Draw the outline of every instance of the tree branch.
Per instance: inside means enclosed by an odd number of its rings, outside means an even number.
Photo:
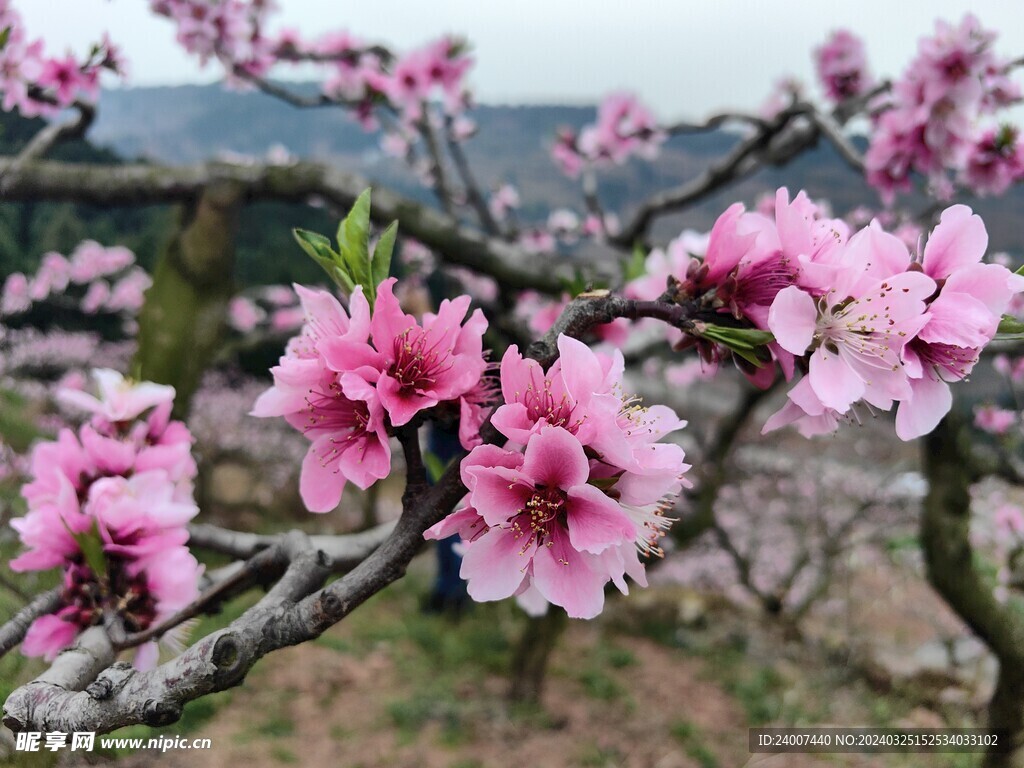
[[[240,66],[234,65],[232,69],[234,76],[251,84],[264,93],[297,108],[304,109],[347,106],[348,102],[334,98],[322,93],[309,96],[300,95],[283,86],[253,74]]]
[[[671,529],[672,540],[678,545],[685,546],[715,526],[714,504],[722,487],[727,479],[728,462],[739,436],[760,404],[780,386],[780,379],[764,390],[751,387],[745,390],[738,404],[721,423],[714,440],[701,457],[702,477],[696,489],[687,494],[687,500],[693,504],[693,512],[681,516]]]
[[[970,450],[956,415],[949,415],[923,442],[923,457],[929,488],[924,503],[920,532],[929,581],[951,606],[1000,659],[1024,668],[1024,622],[1009,608],[998,603],[993,594],[992,585],[977,568],[969,536],[970,508]]]
[[[448,183],[443,154],[432,123],[429,107],[425,106],[424,116],[416,124],[417,129],[424,140],[431,166],[431,185],[442,208],[448,216],[454,218],[455,197]]]
[[[709,116],[705,121],[698,123],[686,121],[679,121],[665,125],[660,130],[670,136],[709,132],[731,122],[735,122],[751,126],[760,130],[767,126],[767,120],[756,115],[732,112],[721,112]]]
[[[8,174],[14,174],[31,162],[42,158],[59,143],[83,137],[95,119],[96,110],[94,105],[77,100],[73,106],[77,113],[75,117],[67,121],[53,120],[33,136],[21,151],[6,168],[0,170],[0,194],[6,194]]]
[[[258,553],[279,544],[285,534],[269,535],[235,531],[208,524],[190,524],[189,529],[189,546],[223,554],[239,559],[252,558]],[[337,571],[347,570],[362,560],[385,540],[394,528],[395,522],[388,522],[362,532],[342,535],[315,535],[310,537],[311,546],[324,553],[332,570]]]
[[[860,153],[857,149],[842,132],[841,128],[831,116],[815,110],[809,113],[811,119],[820,132],[833,146],[841,157],[851,169],[860,173],[864,173],[864,160]]]
[[[396,431],[396,435],[402,447],[406,465],[406,488],[402,494],[403,514],[413,508],[418,498],[429,486],[426,469],[422,456],[419,438],[419,428],[411,424],[407,424]]]
[[[642,203],[629,222],[618,235],[609,239],[614,243],[624,247],[629,247],[644,236],[656,217],[678,210],[751,172],[741,173],[740,169],[743,162],[766,146],[769,140],[787,126],[796,113],[794,107],[783,111],[769,123],[738,143],[728,155],[714,163],[695,178],[684,184],[655,194]]]
[[[14,159],[0,159],[0,174],[5,175],[3,196],[6,201],[44,200],[82,202],[99,205],[142,205],[193,201],[205,187],[216,181],[237,185],[247,200],[305,203],[312,197],[319,197],[340,208],[349,209],[359,194],[371,184],[360,176],[315,163],[298,163],[286,166],[262,164],[242,165],[219,163],[177,167],[136,164],[124,165],[70,164],[36,160],[19,166]],[[403,231],[439,253],[446,263],[463,266],[496,279],[506,289],[531,289],[557,296],[563,291],[562,277],[572,277],[568,272],[552,266],[559,262],[553,254],[532,254],[514,245],[463,226],[450,217],[385,189],[375,189],[371,216],[381,225],[398,218]]]
[[[448,149],[465,191],[469,203],[473,208],[482,227],[487,234],[496,237],[501,236],[501,229],[492,216],[486,200],[481,192],[468,160],[460,143],[453,134],[453,122],[451,116],[446,116],[445,123],[445,131]]]
[[[742,122],[755,127],[752,135],[740,141],[731,152],[685,184],[657,193],[641,204],[621,233],[609,240],[616,245],[627,248],[644,237],[655,219],[664,214],[683,209],[706,195],[749,176],[765,164],[782,165],[815,144],[822,135],[834,146],[844,161],[858,172],[863,172],[863,160],[857,150],[842,133],[841,126],[866,108],[873,99],[891,87],[886,80],[866,94],[848,99],[836,106],[830,114],[821,113],[811,103],[797,102],[782,110],[770,120],[736,113],[715,114],[701,125],[683,122],[664,128],[671,134],[689,133],[717,128],[730,121]]]
[[[39,595],[17,613],[0,628],[0,657],[21,643],[30,625],[36,618],[54,612],[60,607],[62,587],[57,587]]]
[[[4,707],[4,723],[15,732],[28,729],[73,731],[87,729],[102,733],[130,724],[165,725],[178,720],[187,701],[239,684],[251,667],[268,652],[313,639],[406,572],[407,565],[424,544],[422,532],[448,514],[465,494],[456,460],[436,484],[408,494],[402,516],[382,544],[339,580],[322,587],[335,562],[317,543],[333,544],[344,536],[313,540],[296,530],[274,539],[270,549],[261,549],[268,539],[206,526],[191,526],[192,543],[237,553],[254,551],[255,557],[280,558],[289,564],[278,582],[260,602],[222,630],[201,639],[176,658],[144,673],[123,664],[113,664],[116,647],[105,630],[96,626],[83,634],[72,649],[63,653],[45,674],[12,692]],[[547,366],[557,357],[557,333],[581,336],[594,326],[621,317],[659,317],[684,327],[693,308],[658,302],[638,302],[600,292],[581,295],[567,306],[549,334],[530,347],[530,355]],[[420,471],[415,429],[400,434],[415,484]]]

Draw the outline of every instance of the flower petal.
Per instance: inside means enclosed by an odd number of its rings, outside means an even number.
[[[328,458],[335,450],[331,435],[324,435],[316,440],[310,447],[303,460],[300,478],[300,495],[307,508],[312,512],[323,513],[332,511],[339,504],[346,479]]]
[[[769,311],[768,326],[782,348],[796,355],[802,355],[811,344],[816,326],[817,314],[814,300],[811,296],[795,286],[789,286],[778,293]]]
[[[895,425],[897,435],[901,440],[908,441],[931,432],[949,411],[952,404],[952,397],[949,385],[937,377],[929,369],[922,378],[910,380],[912,396],[900,402],[897,412]]]
[[[635,539],[636,529],[632,521],[619,505],[594,486],[581,485],[568,490],[567,519],[568,534],[570,542],[575,549],[597,554],[612,546]]]
[[[526,577],[525,570],[530,563],[531,550],[524,551],[521,540],[510,530],[501,528],[491,528],[467,547],[460,570],[460,576],[468,582],[467,591],[475,601],[490,601],[504,599],[516,593]]]
[[[522,473],[536,483],[552,488],[568,489],[585,483],[589,476],[589,463],[578,439],[568,431],[559,427],[547,426],[531,437],[526,447]]]
[[[562,606],[570,617],[588,619],[600,614],[604,604],[604,585],[609,580],[608,576],[593,569],[590,563],[592,556],[582,554],[572,547],[567,534],[557,525],[553,530],[549,545],[538,549],[533,560],[533,584],[542,595],[552,603]]]

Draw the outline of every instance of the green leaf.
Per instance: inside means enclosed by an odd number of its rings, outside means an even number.
[[[759,359],[753,350],[730,348],[733,354],[742,358],[758,368],[763,367],[765,361]]]
[[[315,259],[334,253],[329,239],[326,237],[317,233],[302,229],[297,228],[293,230],[293,234],[298,243],[309,255]]]
[[[1024,339],[1024,322],[1018,319],[1008,315],[1003,315],[994,338],[998,341],[1019,340]]]
[[[375,300],[377,284],[388,276],[397,232],[397,222],[393,222],[382,234],[372,259],[369,250],[371,189],[367,188],[359,195],[349,213],[339,224],[337,231],[337,252],[333,248],[329,239],[322,235],[302,229],[293,230],[296,240],[306,253],[318,263],[344,292],[351,294],[357,285],[361,285],[371,308]]]
[[[443,475],[447,465],[434,453],[428,450],[423,452],[422,456],[427,473],[431,483],[437,483]]]
[[[1024,276],[1024,265],[1023,265],[1017,269],[1014,273],[1016,275]]]
[[[708,323],[701,325],[697,331],[697,335],[719,343],[728,348],[735,354],[760,368],[767,361],[764,357],[765,351],[760,348],[774,340],[773,334],[769,332],[751,328],[732,328]]]
[[[565,292],[574,297],[591,290],[598,290],[607,289],[607,282],[596,278],[592,275],[586,275],[581,267],[576,267],[571,278],[563,276],[560,281]]]
[[[6,26],[0,33],[0,52],[6,47],[11,35],[12,30],[12,26]]]
[[[370,221],[370,205],[371,191],[369,187],[360,194],[346,218],[339,224],[337,236],[339,250],[353,283],[362,285],[372,304],[375,285],[372,281],[371,267],[369,251]]]
[[[625,282],[629,282],[643,276],[646,272],[646,254],[639,246],[634,248],[629,261],[625,264],[624,275]]]
[[[82,553],[86,563],[97,578],[106,580],[107,576],[106,560],[103,552],[102,541],[95,522],[89,530],[81,533],[74,533],[62,518],[62,522],[69,533],[73,537]]]
[[[620,478],[621,473],[614,476],[599,478],[590,478],[586,483],[604,491],[610,490],[616,485]]]
[[[300,246],[328,275],[344,292],[351,293],[355,285],[342,263],[340,255],[335,253],[328,238],[317,233],[301,229],[293,229],[293,235]]]
[[[398,221],[393,221],[381,234],[376,245],[371,262],[371,273],[373,289],[389,276],[392,257],[398,230]]]

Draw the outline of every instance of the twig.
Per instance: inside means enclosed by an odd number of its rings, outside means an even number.
[[[731,122],[742,123],[758,129],[764,129],[767,125],[767,121],[756,115],[733,112],[724,112],[711,115],[703,122],[696,123],[687,121],[679,121],[665,125],[660,130],[670,136],[691,134],[711,131]]]
[[[864,169],[864,160],[860,153],[843,133],[840,127],[830,115],[815,110],[808,113],[808,115],[824,137],[833,145],[842,159],[855,171],[863,173]]]
[[[445,132],[448,149],[465,191],[468,201],[473,208],[481,225],[485,232],[492,236],[501,236],[501,229],[493,217],[486,201],[481,192],[461,144],[455,137],[453,133],[453,119],[448,115],[445,120]]]
[[[168,631],[193,618],[212,611],[226,600],[263,579],[272,578],[272,574],[280,575],[287,564],[279,547],[272,547],[261,551],[243,563],[242,567],[234,570],[224,578],[218,581],[208,588],[193,602],[165,620],[142,631],[127,635],[115,646],[117,650],[133,647],[153,639],[160,637]]]
[[[415,126],[424,140],[431,163],[431,178],[433,191],[446,214],[453,218],[455,217],[454,209],[455,199],[448,181],[442,153],[431,119],[431,115],[428,106],[424,105],[424,115],[420,120],[416,121]]]
[[[623,247],[630,247],[646,233],[655,218],[666,213],[681,209],[742,176],[739,169],[742,163],[766,145],[769,139],[783,129],[798,112],[795,107],[783,111],[772,122],[738,143],[728,155],[714,163],[692,180],[682,185],[655,194],[642,203],[622,232],[609,240]]]
[[[51,150],[60,143],[80,138],[85,135],[95,118],[96,112],[94,105],[77,100],[73,106],[77,113],[75,117],[70,120],[62,122],[55,120],[49,123],[32,137],[10,164],[0,170],[0,194],[6,192],[6,179],[9,174],[15,174],[31,162],[42,158]]]
[[[0,657],[21,643],[31,623],[41,616],[54,612],[59,608],[62,588],[57,587],[35,597],[30,603],[19,611],[0,628]]]
[[[189,546],[228,555],[240,559],[250,559],[257,554],[280,544],[286,534],[269,535],[231,530],[208,524],[191,524],[189,528]],[[395,526],[394,522],[388,522],[358,533],[335,535],[316,535],[309,537],[311,546],[324,553],[332,570],[339,571],[346,570],[362,560],[386,539]]]
[[[301,95],[283,86],[255,75],[236,64],[232,69],[233,74],[240,79],[254,85],[257,89],[294,107],[302,109],[308,109],[328,107],[351,106],[350,102],[334,98],[322,93],[308,96]]]
[[[396,435],[402,447],[406,465],[406,487],[403,493],[403,513],[412,509],[420,495],[429,487],[426,468],[422,458],[418,427],[408,424],[396,431]]]
[[[6,589],[22,601],[26,603],[30,602],[31,598],[22,588],[4,574],[0,573],[0,586]]]

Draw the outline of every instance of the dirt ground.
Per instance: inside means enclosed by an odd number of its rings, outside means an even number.
[[[507,702],[506,648],[496,649],[498,633],[509,634],[511,610],[479,609],[459,623],[415,611],[416,592],[426,584],[414,575],[411,582],[337,626],[315,643],[280,651],[261,661],[240,688],[221,694],[216,711],[188,736],[212,739],[212,750],[171,752],[158,756],[142,751],[118,761],[123,767],[191,768],[309,766],[440,768],[602,766],[628,768],[692,768],[850,766],[971,766],[974,758],[930,760],[925,756],[865,755],[749,755],[746,731],[751,724],[942,725],[944,717],[907,696],[875,688],[856,670],[765,625],[758,617],[727,609],[653,640],[633,614],[612,610],[598,622],[572,622],[555,650],[541,708],[515,707]],[[928,600],[926,589],[880,595],[872,612],[853,620],[871,623],[877,637],[888,623],[894,642],[917,643],[924,634],[925,622],[904,638],[905,623],[896,610],[909,599]],[[671,587],[661,589],[667,601],[677,599]],[[871,581],[855,589],[878,588]],[[630,620],[637,632],[623,631]]]

